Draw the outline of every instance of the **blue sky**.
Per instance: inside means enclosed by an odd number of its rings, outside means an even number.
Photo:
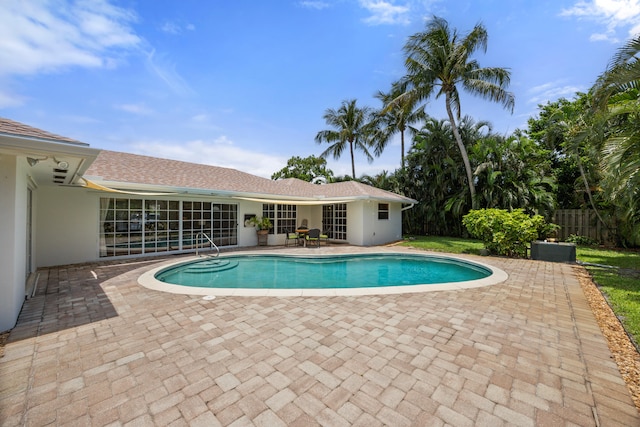
[[[481,21],[489,33],[488,51],[475,56],[481,65],[510,68],[512,74],[510,88],[516,99],[513,115],[496,104],[468,96],[462,97],[462,113],[492,123],[496,131],[509,134],[537,113],[537,105],[588,90],[619,47],[640,31],[640,0],[487,0],[483,1],[407,0],[235,0],[181,0],[1,0],[0,5],[0,116],[24,123],[88,143],[93,147],[230,167],[267,177],[283,167],[291,156],[319,155],[326,147],[313,142],[317,132],[328,128],[322,117],[327,108],[338,108],[343,100],[357,99],[360,106],[381,107],[374,95],[379,89],[385,91],[404,74],[402,47],[410,35],[424,29],[425,21],[435,14],[444,18],[462,34]],[[397,137],[371,165],[360,156],[356,156],[356,175],[393,171],[399,166],[400,150]],[[340,160],[328,159],[329,166],[336,175],[350,174],[350,161],[346,153]],[[426,111],[436,118],[445,118],[443,99],[430,99]]]

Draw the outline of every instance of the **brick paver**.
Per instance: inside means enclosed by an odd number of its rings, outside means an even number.
[[[161,293],[136,284],[140,273],[166,259],[115,261],[42,269],[37,295],[26,303],[0,361],[0,425],[204,425],[304,426],[521,425],[640,426],[640,418],[580,288],[572,266],[537,261],[464,256],[497,266],[510,274],[503,284],[466,290],[386,295],[326,297],[221,297],[208,301],[196,296]],[[295,251],[348,251],[381,250],[339,247]]]

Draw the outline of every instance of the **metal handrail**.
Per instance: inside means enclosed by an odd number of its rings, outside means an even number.
[[[198,251],[199,247],[198,243],[198,239],[201,235],[205,237],[209,242],[216,250],[217,252],[215,256],[219,256],[220,252],[219,248],[217,246],[206,233],[202,232],[199,232],[196,236],[195,241],[196,239],[196,256],[198,256]]]

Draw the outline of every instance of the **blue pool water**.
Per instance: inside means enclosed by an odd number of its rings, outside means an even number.
[[[287,289],[320,289],[401,286],[423,284],[435,284],[468,281],[485,278],[493,274],[488,268],[458,259],[418,255],[377,254],[375,255],[341,255],[317,257],[304,257],[281,255],[243,255],[212,258],[172,266],[158,272],[155,276],[157,280],[167,283],[186,286],[212,288]]]

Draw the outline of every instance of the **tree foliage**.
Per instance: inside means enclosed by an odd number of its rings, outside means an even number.
[[[440,235],[461,235],[462,231],[460,220],[463,212],[469,204],[469,193],[464,190],[466,186],[464,166],[462,165],[460,152],[454,142],[449,121],[430,118],[414,137],[413,145],[408,154],[406,167],[400,173],[398,179],[405,195],[420,202],[405,213],[407,229],[409,233]],[[445,209],[445,204],[453,202],[449,209]]]
[[[550,158],[554,169],[560,168],[573,169],[573,182],[565,182],[558,178],[558,184],[571,187],[569,191],[582,195],[582,199],[574,199],[572,203],[568,200],[560,204],[566,208],[585,208],[595,203],[591,192],[591,200],[588,193],[595,189],[601,178],[599,173],[598,162],[604,139],[604,130],[602,117],[595,118],[592,109],[592,95],[585,93],[577,93],[573,101],[565,98],[539,106],[540,110],[538,117],[529,119],[528,135],[540,145],[550,150]]]
[[[408,72],[402,81],[408,90],[399,97],[420,100],[427,99],[435,92],[436,99],[443,96],[451,130],[460,151],[465,170],[472,206],[476,204],[473,172],[462,137],[458,131],[457,122],[461,116],[460,87],[472,94],[488,100],[500,103],[508,110],[513,111],[514,101],[513,94],[507,91],[510,80],[510,71],[504,68],[492,67],[481,67],[477,61],[471,57],[479,50],[486,51],[488,40],[486,28],[481,24],[477,24],[469,33],[461,37],[457,30],[450,28],[447,20],[434,16],[426,25],[425,31],[411,35],[404,47],[406,56],[405,65]]]
[[[601,169],[603,173],[602,187],[615,207],[624,242],[631,245],[640,245],[640,64],[640,36],[636,36],[627,42],[614,56],[607,69],[599,78],[593,89],[595,103],[599,113],[605,114],[611,127],[602,151]]]
[[[361,151],[365,156],[369,162],[373,162],[373,157],[369,151],[372,145],[372,137],[374,130],[374,123],[372,123],[372,110],[368,107],[361,108],[356,105],[357,101],[354,99],[343,101],[338,110],[328,108],[323,117],[328,125],[330,125],[333,129],[322,130],[317,133],[315,140],[318,144],[327,143],[331,145],[319,156],[325,158],[332,155],[336,160],[340,158],[344,151],[348,148],[351,160],[352,172],[352,178],[356,179],[355,168],[355,151]]]
[[[424,110],[424,106],[417,106],[419,99],[414,96],[400,96],[406,91],[406,87],[401,82],[397,82],[392,85],[391,91],[387,93],[380,91],[375,96],[382,101],[383,107],[375,116],[377,131],[374,141],[376,155],[380,155],[396,133],[400,133],[401,147],[401,157],[400,168],[404,168],[405,164],[405,139],[407,131],[415,131],[411,126],[426,120],[426,114]]]
[[[626,246],[640,244],[640,134],[640,105],[637,88],[640,83],[640,68],[637,57],[640,52],[640,39],[633,39],[617,52],[607,69],[588,93],[577,93],[573,100],[562,99],[540,106],[539,116],[529,120],[529,134],[536,142],[553,150],[551,159],[558,188],[557,197],[558,205],[563,208],[587,208],[594,209],[602,223],[610,229],[617,229],[618,243]]]
[[[521,208],[530,213],[541,213],[549,217],[555,208],[555,199],[554,195],[555,183],[551,175],[547,151],[541,148],[531,140],[523,135],[506,137],[495,134],[491,134],[479,140],[472,146],[470,156],[477,165],[474,174],[478,191],[479,205],[488,208],[501,208],[511,210]]]
[[[466,115],[460,122],[459,129],[465,145],[469,147],[469,159],[474,171],[473,175],[477,192],[477,204],[482,207],[512,210],[522,208],[531,213],[538,213],[550,218],[555,207],[554,184],[550,171],[548,152],[521,134],[505,137],[491,132],[491,126],[486,122],[476,122]],[[431,118],[415,135],[413,145],[407,157],[407,167],[397,176],[404,194],[421,202],[405,214],[413,224],[411,232],[461,236],[465,231],[461,223],[462,216],[471,209],[470,195],[466,189],[466,176],[460,153],[454,141],[450,124],[447,120],[438,120]]]
[[[332,182],[334,178],[333,173],[327,166],[327,162],[325,158],[312,155],[305,158],[297,156],[291,157],[288,161],[286,166],[279,171],[271,175],[272,180],[291,178],[296,178],[304,181],[317,183],[328,182]]]
[[[410,36],[404,46],[406,74],[385,92],[379,90],[377,96],[384,105],[377,113],[367,107],[358,107],[355,100],[344,101],[338,110],[328,109],[324,117],[332,129],[318,132],[315,142],[331,144],[320,156],[338,158],[349,148],[352,168],[351,176],[335,177],[336,181],[355,179],[354,151],[361,151],[370,162],[387,147],[393,136],[399,134],[401,143],[401,167],[394,172],[361,177],[360,181],[406,195],[420,202],[403,214],[404,232],[460,236],[467,232],[462,223],[462,217],[474,208],[500,209],[541,215],[548,219],[556,208],[593,209],[610,230],[618,229],[618,243],[625,245],[640,245],[640,36],[635,37],[619,49],[593,87],[587,93],[576,93],[573,99],[563,98],[540,105],[537,116],[529,119],[526,130],[517,130],[510,135],[496,135],[488,122],[461,115],[460,90],[500,104],[508,110],[513,110],[514,97],[507,89],[511,78],[508,68],[482,67],[472,55],[487,48],[488,36],[485,27],[478,23],[469,33],[461,34],[441,18],[433,17],[422,31]],[[421,103],[431,98],[445,98],[446,119],[428,117]],[[405,156],[405,136],[411,137]]]

